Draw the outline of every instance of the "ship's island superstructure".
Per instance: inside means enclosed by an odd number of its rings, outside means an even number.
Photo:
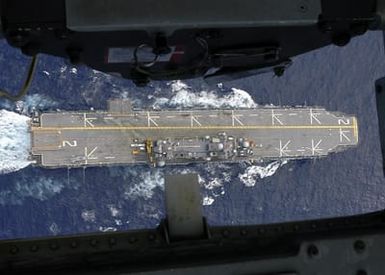
[[[296,107],[279,108],[273,107],[261,107],[248,109],[134,110],[128,100],[110,100],[107,111],[77,112],[54,112],[38,114],[33,117],[31,125],[31,134],[32,142],[31,155],[37,165],[48,168],[143,164],[159,167],[170,165],[217,161],[221,162],[262,161],[272,159],[293,159],[318,158],[358,144],[358,129],[356,117],[330,111],[320,108]]]

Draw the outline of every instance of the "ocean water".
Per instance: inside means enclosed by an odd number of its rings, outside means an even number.
[[[83,67],[74,67],[64,60],[44,55],[40,56],[35,77],[28,95],[18,103],[0,101],[0,239],[102,231],[111,231],[155,227],[164,216],[164,175],[168,173],[182,173],[195,172],[199,174],[205,215],[211,225],[259,224],[364,213],[385,208],[385,182],[383,178],[375,104],[374,81],[385,75],[385,63],[382,36],[380,32],[372,32],[354,39],[346,48],[330,46],[294,58],[294,65],[280,78],[267,74],[210,86],[198,80],[163,82],[154,82],[146,88],[137,88],[130,81],[117,78]],[[258,105],[321,106],[330,110],[354,114],[358,117],[360,142],[358,147],[323,159],[268,163],[256,166],[248,163],[234,164],[204,164],[158,169],[143,166],[65,169],[48,170],[31,166],[26,157],[28,152],[27,123],[32,110],[70,110],[105,109],[107,98],[129,98],[138,107],[170,108],[198,107],[254,107]],[[16,92],[25,76],[28,59],[15,50],[0,41],[0,88]]]

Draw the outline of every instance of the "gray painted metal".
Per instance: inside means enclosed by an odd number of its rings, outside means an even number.
[[[158,166],[212,161],[229,162],[237,162],[246,160],[261,161],[268,159],[291,159],[318,158],[358,144],[358,127],[356,117],[328,111],[321,108],[275,108],[263,107],[251,109],[173,110],[135,110],[124,113],[107,111],[89,112],[66,112],[46,113],[40,114],[38,125],[31,126],[32,148],[32,155],[40,155],[42,160],[38,164],[48,168],[110,165],[147,164]]]
[[[321,13],[321,0],[230,0],[226,1],[206,0],[181,0],[169,1],[147,0],[138,1],[114,0],[66,0],[66,6],[67,28],[76,31],[107,31],[140,30],[171,32],[177,29],[216,28],[253,27],[278,26],[299,26],[316,24]]]
[[[379,29],[385,30],[385,0],[377,0],[377,5],[376,10],[377,14],[380,18],[379,17],[380,21]]]
[[[204,236],[204,231],[203,214],[200,191],[197,174],[186,174],[182,175],[165,175],[165,190],[166,208],[168,229],[169,235],[171,240],[200,238]]]

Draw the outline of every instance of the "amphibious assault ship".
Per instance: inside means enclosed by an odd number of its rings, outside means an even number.
[[[76,112],[52,112],[35,114],[31,123],[31,156],[37,165],[48,168],[146,164],[156,167],[203,162],[216,162],[263,161],[277,159],[294,159],[317,158],[355,146],[358,142],[358,127],[356,117],[336,112],[330,112],[322,108],[294,107],[287,108],[261,107],[250,109],[199,109],[177,110],[134,110],[128,100],[109,100],[107,111]]]

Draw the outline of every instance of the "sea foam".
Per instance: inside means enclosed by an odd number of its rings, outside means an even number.
[[[160,97],[155,99],[153,106],[157,108],[165,107],[184,108],[198,107],[205,108],[253,108],[257,106],[250,94],[243,90],[235,88],[231,88],[231,92],[225,93],[223,92],[219,93],[213,90],[208,91],[202,90],[204,91],[195,92],[185,83],[179,80],[170,82],[171,93],[172,92],[171,98]]]
[[[272,162],[265,166],[255,165],[250,166],[246,168],[244,172],[239,174],[238,177],[242,183],[246,186],[251,187],[255,185],[257,183],[258,179],[262,179],[274,175],[280,167],[287,163],[287,160],[283,161],[276,161]]]
[[[2,174],[14,172],[24,168],[32,163],[29,159],[30,151],[30,141],[29,125],[30,119],[29,117],[5,110],[0,110],[0,174]]]

